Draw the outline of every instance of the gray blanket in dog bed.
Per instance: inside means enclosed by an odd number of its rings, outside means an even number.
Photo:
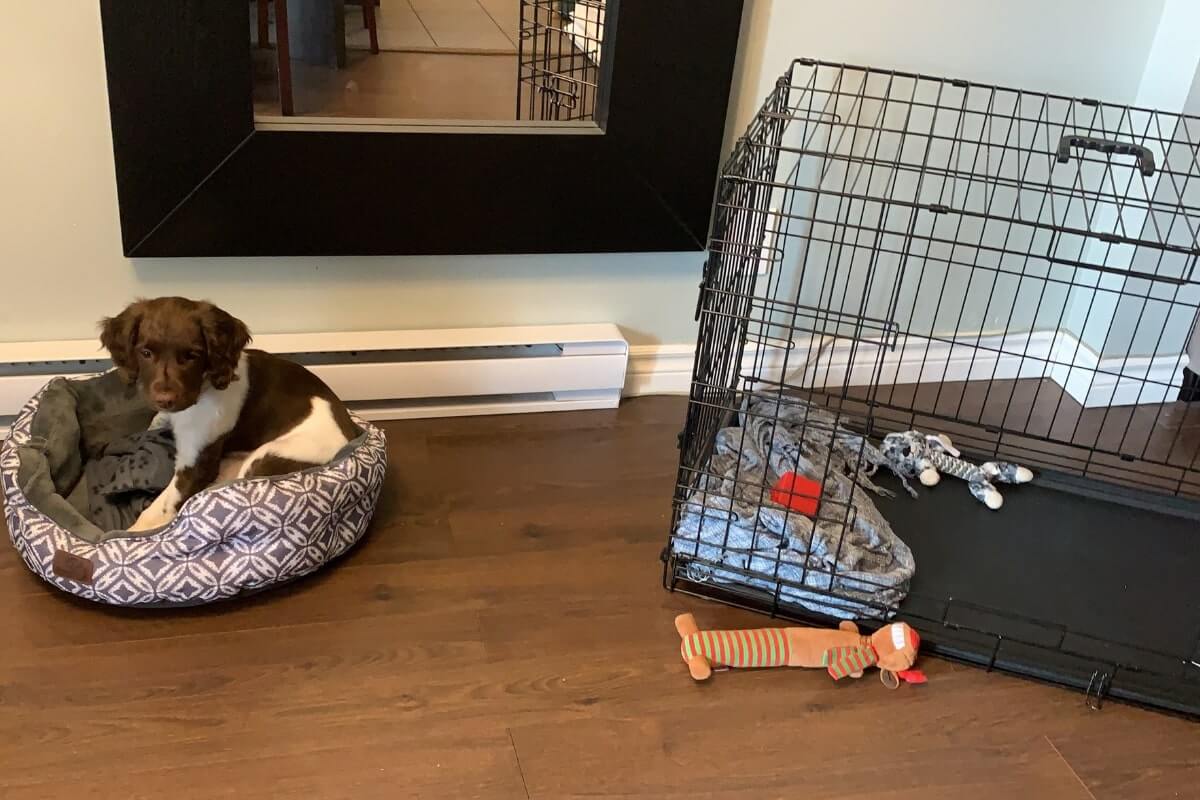
[[[97,542],[124,532],[170,481],[174,470],[175,445],[169,429],[150,429],[154,416],[136,388],[125,385],[114,371],[95,379],[75,381],[55,379],[39,398],[39,414],[31,427],[29,440],[18,455],[21,465],[17,480],[25,495],[56,523],[88,542]]]
[[[87,517],[102,530],[124,530],[129,528],[143,511],[171,481],[174,473],[175,448],[172,433],[167,429],[154,429],[124,437],[103,446],[99,453],[84,464],[83,481],[87,495]]]
[[[915,566],[911,550],[895,534],[864,489],[886,494],[869,479],[883,458],[869,442],[838,424],[833,413],[798,400],[753,396],[743,405],[742,426],[719,430],[709,462],[684,507],[671,543],[674,554],[697,560],[688,565],[688,576],[695,580],[750,587],[779,595],[782,602],[796,603],[813,612],[839,618],[885,618],[906,595]],[[770,489],[789,471],[824,483],[817,521],[773,502]]]

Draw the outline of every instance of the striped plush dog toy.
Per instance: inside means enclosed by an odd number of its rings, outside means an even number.
[[[924,673],[911,669],[916,659],[920,641],[918,634],[907,623],[899,622],[888,624],[870,636],[861,635],[853,622],[843,621],[836,630],[801,627],[714,631],[700,631],[691,613],[676,616],[675,625],[681,639],[681,654],[694,680],[706,680],[714,668],[823,667],[836,680],[846,677],[860,678],[868,667],[879,667],[882,682],[890,688],[897,688],[900,682],[925,683]]]

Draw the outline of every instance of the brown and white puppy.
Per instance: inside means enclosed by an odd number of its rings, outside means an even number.
[[[118,315],[101,322],[101,339],[123,379],[138,386],[148,403],[170,423],[177,447],[174,479],[129,530],[148,531],[169,523],[188,499],[220,478],[248,478],[281,474],[329,462],[359,431],[343,404],[319,378],[296,363],[256,350],[246,350],[251,337],[245,324],[210,303],[175,297],[136,301]]]

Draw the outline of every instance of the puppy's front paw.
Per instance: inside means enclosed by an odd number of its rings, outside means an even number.
[[[173,520],[181,503],[181,498],[174,479],[166,489],[141,513],[133,525],[128,529],[132,532],[140,532],[152,530],[164,526]]]
[[[167,512],[161,502],[156,502],[144,510],[128,530],[132,532],[144,532],[163,527],[174,518],[174,514]]]
[[[154,529],[155,525],[145,519],[144,515],[138,518],[128,529],[129,532],[136,533],[149,531]]]

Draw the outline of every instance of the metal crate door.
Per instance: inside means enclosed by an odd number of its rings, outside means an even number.
[[[841,467],[857,472],[864,467],[864,435],[871,428],[870,393],[864,399],[850,393],[852,382],[876,387],[885,351],[896,343],[894,315],[898,256],[912,236],[916,210],[902,204],[848,196],[842,188],[851,179],[845,163],[813,153],[813,142],[827,142],[833,134],[830,116],[794,112],[795,89],[786,78],[778,85],[724,167],[715,200],[714,225],[697,311],[699,330],[687,422],[681,438],[681,460],[665,579],[668,585],[715,576],[743,601],[779,611],[783,604],[798,602],[819,614],[883,618],[895,610],[888,598],[899,599],[895,585],[873,586],[871,576],[842,572],[820,553],[837,558],[847,541],[842,531],[886,527]],[[713,460],[732,451],[745,452],[747,437],[782,435],[785,430],[843,443],[839,456],[814,467],[822,485],[845,489],[823,495],[812,524],[771,503],[775,474],[800,471],[799,462],[775,464],[770,471],[716,468]],[[761,528],[753,520],[758,505],[771,519]],[[799,535],[779,534],[794,524]],[[697,534],[678,534],[683,524]]]

